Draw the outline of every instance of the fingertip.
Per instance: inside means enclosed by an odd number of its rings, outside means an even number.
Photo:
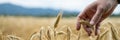
[[[95,25],[96,24],[95,21],[90,21],[91,26],[92,25]]]
[[[79,21],[76,26],[76,30],[80,30],[80,26],[81,28]]]

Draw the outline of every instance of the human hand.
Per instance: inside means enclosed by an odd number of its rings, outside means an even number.
[[[110,15],[111,15],[111,14],[114,10],[117,5],[117,0],[97,0],[87,6],[77,17],[77,25],[76,29],[79,30],[80,30],[81,26],[80,22],[78,21],[83,20],[88,21],[91,25],[95,26],[95,35],[98,35],[100,23],[106,18]],[[92,28],[88,27],[88,25],[83,24],[83,27],[88,34],[90,36],[92,32],[90,29]]]

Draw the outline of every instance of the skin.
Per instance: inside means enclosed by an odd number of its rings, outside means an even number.
[[[76,27],[77,25],[76,29],[79,30],[80,30],[81,26],[82,25],[78,22],[81,20],[84,20],[89,22],[91,25],[95,26],[95,35],[98,35],[99,33],[99,31],[100,23],[110,15],[111,15],[118,3],[117,4],[117,0],[97,0],[87,6],[84,10],[80,13],[79,14],[77,17],[77,22]],[[90,36],[92,32],[90,29],[92,29],[86,25],[83,24],[83,27],[88,34]]]

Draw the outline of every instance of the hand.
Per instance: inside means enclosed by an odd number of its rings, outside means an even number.
[[[117,5],[117,0],[97,0],[95,1],[86,7],[85,10],[80,13],[77,18],[77,30],[80,30],[81,24],[79,22],[80,20],[84,20],[89,22],[90,24],[95,26],[95,35],[98,35],[99,27],[101,22],[110,15],[111,15],[111,14]],[[90,36],[92,32],[90,29],[92,28],[88,27],[88,25],[84,25],[83,23],[83,27],[88,34]]]

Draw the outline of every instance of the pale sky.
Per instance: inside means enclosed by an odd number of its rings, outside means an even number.
[[[21,6],[28,8],[52,8],[59,9],[72,10],[78,10],[78,11],[82,10],[89,4],[94,1],[96,0],[0,0],[0,4],[5,3],[9,3]],[[119,12],[120,14],[120,11],[117,10],[120,10],[120,5],[118,6],[117,7],[114,11],[115,12]]]

